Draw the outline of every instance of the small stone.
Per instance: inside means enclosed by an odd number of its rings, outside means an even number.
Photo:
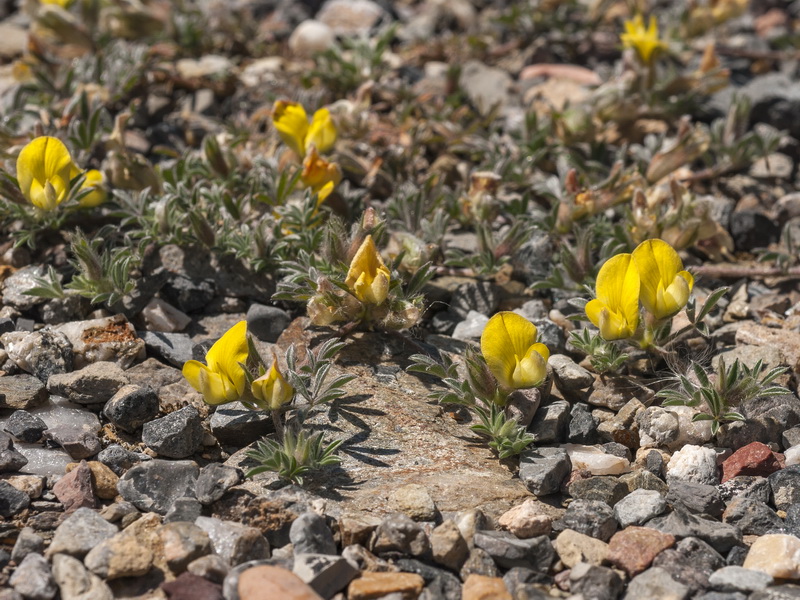
[[[608,561],[613,565],[625,571],[631,578],[648,568],[656,556],[664,550],[674,545],[676,537],[645,527],[630,527],[615,534],[609,542],[608,551]]]
[[[160,587],[168,596],[169,600],[224,600],[222,586],[190,573],[183,573],[172,581],[162,583]]]
[[[153,420],[144,424],[142,432],[142,442],[162,456],[177,459],[189,457],[201,447],[203,439],[203,432],[202,421],[198,412],[194,406],[189,405],[162,418]]]
[[[598,441],[598,431],[599,420],[592,414],[588,405],[583,403],[575,403],[571,409],[568,436],[568,440],[574,444],[591,444]]]
[[[196,519],[195,524],[207,533],[212,543],[215,553],[227,561],[232,567],[250,560],[268,558],[270,551],[269,544],[259,529],[210,517],[201,516]]]
[[[509,531],[519,538],[527,538],[550,534],[552,527],[552,517],[541,514],[537,508],[536,502],[531,499],[526,499],[523,503],[514,507],[499,517],[498,521],[498,525],[504,529]]]
[[[163,556],[172,572],[177,574],[183,572],[191,562],[203,556],[210,554],[212,548],[210,539],[207,533],[194,523],[186,522],[169,522],[158,529],[158,534],[163,545]]]
[[[206,307],[213,299],[216,294],[216,286],[213,279],[193,279],[182,273],[169,273],[168,279],[160,291],[160,295],[164,297],[169,303],[186,313],[198,311]]]
[[[131,467],[142,459],[135,453],[129,451],[117,444],[111,444],[97,455],[98,461],[107,466],[117,475],[121,476]]]
[[[474,340],[479,340],[483,331],[488,323],[489,319],[486,315],[476,311],[470,310],[464,319],[457,324],[451,335],[454,339],[467,341]]]
[[[296,553],[294,558],[293,573],[324,598],[330,598],[344,589],[355,577],[359,575],[359,571],[344,558],[336,555]]]
[[[269,565],[261,565],[248,568],[239,575],[236,590],[240,599],[245,600],[266,600],[282,598],[294,600],[322,600],[322,597],[289,570]]]
[[[9,357],[18,367],[46,383],[51,375],[67,373],[73,369],[73,351],[70,343],[64,335],[47,327],[35,332],[15,331],[0,335],[0,339]]]
[[[116,502],[105,507],[100,511],[100,515],[106,520],[111,523],[116,523],[125,520],[126,517],[131,518],[130,515],[140,515],[139,511],[130,503],[124,500],[122,501]]]
[[[512,600],[512,596],[509,592],[503,579],[499,577],[488,577],[476,574],[470,574],[467,578],[464,583],[462,595],[462,600]]]
[[[113,600],[113,593],[104,581],[86,569],[81,561],[66,554],[57,554],[52,557],[52,571],[54,579],[59,589],[61,600]]]
[[[454,521],[448,520],[433,529],[429,537],[431,545],[433,561],[455,572],[459,571],[469,556],[469,546]]]
[[[764,214],[750,210],[739,210],[732,213],[729,229],[735,248],[739,251],[749,252],[757,248],[761,248],[778,241],[780,234],[780,226]]]
[[[615,518],[623,529],[633,525],[637,526],[642,525],[652,518],[656,517],[666,511],[667,507],[667,502],[664,498],[661,493],[653,490],[637,489],[629,494],[615,505],[613,509]]]
[[[251,410],[239,402],[234,402],[217,408],[211,416],[210,423],[211,431],[220,444],[242,447],[259,439],[274,430],[269,411]]]
[[[17,514],[26,508],[30,505],[30,497],[24,492],[19,490],[5,481],[0,481],[0,516],[8,518]]]
[[[22,454],[15,449],[11,436],[0,431],[0,473],[5,473],[19,471],[28,463],[28,459]]]
[[[193,574],[213,582],[221,584],[224,580],[229,571],[229,566],[222,558],[215,554],[210,554],[196,559],[187,565],[187,571]]]
[[[337,550],[333,535],[324,517],[314,512],[309,511],[302,514],[292,522],[289,535],[295,554],[312,554],[335,555]]]
[[[522,566],[543,572],[547,572],[555,556],[555,551],[551,542],[546,536],[526,539],[519,539],[510,533],[499,531],[480,531],[475,533],[473,540],[476,547],[481,549],[488,553],[499,567],[508,569],[517,566]]]
[[[56,530],[52,541],[47,551],[47,556],[52,556],[58,553],[64,553],[81,559],[93,548],[105,540],[117,533],[117,528],[102,517],[94,510],[87,508],[79,508],[62,522]]]
[[[787,467],[768,476],[768,480],[771,487],[773,504],[779,510],[785,510],[793,504],[800,503],[800,464],[795,466]]]
[[[530,425],[541,403],[541,390],[538,388],[530,388],[528,389],[515,390],[507,397],[505,408],[505,412],[507,419],[515,419],[522,426],[526,428]]]
[[[290,315],[280,308],[257,303],[253,303],[249,308],[246,315],[247,327],[248,333],[263,341],[274,343],[288,326],[291,321]]]
[[[428,491],[424,486],[416,484],[407,484],[396,489],[389,495],[389,509],[396,512],[404,513],[412,519],[416,521],[432,521],[436,519],[437,511],[436,506]]]
[[[201,515],[203,506],[196,498],[190,497],[180,497],[175,500],[164,517],[164,523],[179,522],[185,521],[194,522],[197,517]]]
[[[661,568],[654,567],[634,577],[629,584],[623,600],[640,600],[646,598],[650,598],[662,600],[685,600],[689,595],[689,588],[675,580],[667,571]]]
[[[111,469],[102,463],[97,461],[90,461],[86,463],[91,471],[91,480],[94,492],[97,497],[107,500],[113,500],[117,495],[117,485],[119,478]],[[78,467],[78,463],[70,463],[67,467],[67,473]]]
[[[230,488],[241,482],[242,478],[241,472],[235,468],[215,463],[211,463],[201,469],[196,486],[196,492],[197,498],[203,505],[209,505],[221,499]]]
[[[120,430],[132,433],[157,416],[159,411],[159,399],[156,393],[149,387],[144,387],[136,385],[125,385],[116,392],[106,403],[103,409],[103,415]]]
[[[594,376],[586,369],[578,365],[569,357],[563,354],[551,354],[547,364],[553,368],[555,379],[555,383],[561,390],[575,392],[589,388],[595,381]]]
[[[136,362],[145,359],[145,346],[143,340],[139,339],[132,324],[121,313],[112,316],[82,321],[69,322],[54,328],[59,332],[64,334],[73,346],[75,369],[81,369],[92,363],[103,362],[114,363],[122,369],[126,369]],[[108,394],[104,401],[114,393],[115,389]]]
[[[586,479],[577,479],[569,485],[569,494],[574,498],[584,500],[593,500],[600,501],[610,506],[613,506],[628,494],[628,486],[618,478],[611,476],[593,476]]]
[[[597,565],[601,565],[605,560],[608,554],[609,548],[608,544],[595,538],[568,529],[561,532],[553,543],[556,552],[564,565],[571,568],[581,562]]]
[[[111,580],[123,577],[134,577],[146,574],[150,569],[153,563],[153,554],[149,548],[141,543],[128,530],[124,530],[111,537],[102,541],[87,554],[84,560],[86,567],[93,573],[106,580]]]
[[[37,416],[33,415],[27,411],[22,409],[18,409],[13,412],[6,423],[4,430],[20,441],[28,443],[36,443],[41,439],[43,432],[47,429],[47,425]],[[2,389],[2,382],[0,382],[0,389]]]
[[[690,481],[703,484],[715,485],[719,483],[716,461],[716,452],[711,448],[691,445],[687,445],[674,453],[667,466],[667,477],[668,483],[672,480]]]
[[[49,600],[55,597],[58,590],[47,560],[41,554],[32,553],[27,555],[11,576],[9,582],[16,592],[20,594],[27,600]]]
[[[507,71],[497,68],[490,67],[475,60],[468,60],[462,66],[459,82],[459,87],[466,95],[481,115],[487,115],[493,110],[502,110],[508,100],[510,87],[513,83]]]
[[[193,497],[196,481],[199,475],[199,467],[192,461],[176,461],[152,460],[130,468],[121,478],[118,485],[118,490],[121,496],[142,511],[166,514],[174,501],[181,497],[188,496]]]
[[[639,434],[639,443],[642,448],[656,446],[666,446],[678,438],[679,432],[678,418],[676,414],[661,407],[654,406],[646,408],[638,412],[635,419],[638,426]]]
[[[557,443],[563,440],[566,435],[568,427],[570,415],[570,406],[568,402],[561,400],[556,400],[540,408],[536,413],[529,429],[530,433],[534,435],[537,444]]]
[[[92,482],[92,474],[90,468],[84,460],[79,465],[61,478],[53,487],[53,492],[58,499],[64,506],[65,512],[71,512],[81,508],[95,508],[97,505],[97,500]]]
[[[453,292],[450,304],[450,310],[456,313],[463,319],[467,318],[470,311],[474,311],[487,316],[495,312],[499,302],[495,286],[492,282],[486,281],[471,281],[460,285]]]
[[[740,475],[767,476],[782,468],[781,457],[764,444],[759,442],[752,442],[736,451],[722,463],[722,483]]]
[[[124,372],[116,363],[102,361],[93,363],[82,369],[71,373],[51,375],[47,382],[47,389],[53,394],[63,396],[73,403],[88,405],[105,403],[121,388],[129,382]]]
[[[560,448],[539,447],[523,450],[520,457],[519,477],[529,490],[537,496],[544,496],[559,492],[563,481],[568,477],[572,467],[567,451]]]
[[[422,526],[403,513],[395,513],[385,517],[375,531],[370,549],[377,554],[396,552],[412,556],[421,556],[430,553],[430,542]]]
[[[630,462],[625,458],[606,453],[600,448],[596,446],[589,446],[578,444],[565,444],[561,446],[568,452],[573,469],[585,470],[595,475],[617,475],[631,471]]]
[[[30,527],[24,527],[19,533],[11,553],[11,560],[18,564],[29,554],[34,553],[42,554],[44,550],[45,540]]]
[[[742,545],[742,532],[735,526],[705,519],[687,512],[683,509],[676,508],[673,512],[665,516],[657,517],[648,522],[647,526],[672,535],[678,539],[690,537],[696,537],[706,542],[718,552],[724,554],[735,546]]]
[[[71,425],[63,424],[57,424],[48,428],[44,437],[49,440],[62,447],[73,460],[80,460],[92,457],[99,453],[101,446],[100,438],[92,431],[88,431]]]
[[[612,569],[582,562],[573,566],[569,574],[570,588],[571,593],[582,595],[583,598],[590,598],[594,600],[616,600],[621,595],[624,585],[622,578]]]
[[[725,559],[708,544],[697,538],[690,537],[679,541],[674,547],[663,551],[653,560],[652,567],[664,568],[674,579],[690,588],[692,594],[709,588],[708,578],[715,571],[721,568],[726,564]]]
[[[471,548],[469,556],[459,572],[460,578],[464,581],[471,573],[480,574],[485,576],[494,577],[500,576],[499,570],[494,560],[486,551],[479,548]]]
[[[711,519],[720,517],[725,507],[719,491],[716,486],[690,481],[673,480],[670,484],[666,499],[672,506],[681,506],[691,513],[708,515]]]
[[[785,522],[765,503],[751,498],[735,498],[729,503],[722,516],[724,522],[735,525],[741,530],[744,535],[762,535],[783,530]]]
[[[714,573],[709,577],[709,582],[714,589],[723,592],[743,592],[748,593],[760,591],[773,584],[773,576],[758,570],[748,569],[737,566],[725,566]]]
[[[744,569],[751,569],[765,573],[776,579],[783,579],[796,580],[800,579],[800,538],[793,535],[783,534],[768,534],[757,538],[751,546],[743,565]]]
[[[363,513],[354,514],[352,513],[345,513],[338,518],[338,527],[341,540],[341,545],[345,547],[356,544],[366,546],[375,531],[382,521],[380,517]]]
[[[163,361],[176,367],[181,367],[186,362],[193,359],[193,350],[195,345],[190,336],[183,333],[149,331],[138,333],[144,343],[147,354],[160,359]]]
[[[19,374],[0,377],[0,408],[7,409],[22,409],[26,410],[43,404],[47,399],[49,395],[43,382],[38,378],[28,374]]]
[[[2,294],[3,305],[13,307],[23,313],[29,311],[37,305],[44,303],[46,299],[42,297],[26,294],[29,290],[39,286],[38,280],[47,276],[47,269],[42,265],[30,265],[22,268],[14,272],[3,281]]]
[[[334,46],[335,42],[335,35],[332,29],[326,24],[316,20],[310,19],[299,24],[292,33],[289,39],[288,44],[290,49],[296,56],[303,57],[310,57],[317,53],[325,51]]]
[[[424,586],[424,580],[420,575],[409,573],[378,573],[364,572],[360,577],[352,581],[348,588],[348,600],[370,600],[396,594],[397,599],[418,598]]]
[[[161,333],[165,334],[164,340],[174,349],[180,344],[180,337],[172,339],[171,335],[181,331],[188,326],[192,319],[187,315],[161,298],[152,298],[142,310],[139,317],[144,323],[147,333],[157,334]],[[138,335],[144,340],[146,350],[149,354],[148,340],[142,335]],[[198,90],[198,95],[205,90]],[[173,343],[173,339],[179,343]]]
[[[561,519],[553,522],[553,529],[558,532],[569,529],[589,536],[607,542],[616,531],[618,526],[613,514],[613,509],[607,504],[601,501],[591,500],[578,500],[571,502]]]

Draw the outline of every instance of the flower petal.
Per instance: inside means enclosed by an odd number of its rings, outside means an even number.
[[[683,305],[676,307],[664,297],[665,290],[672,285],[679,272],[683,270],[683,264],[677,253],[668,243],[658,239],[652,239],[641,243],[633,252],[634,261],[641,277],[640,299],[645,309],[659,319],[666,318],[676,313]],[[689,280],[681,276],[688,286]]]
[[[301,158],[305,156],[306,140],[309,129],[309,125],[307,115],[303,107],[299,103],[281,100],[277,100],[274,105],[272,118],[273,124],[284,142]]]
[[[18,183],[23,194],[28,201],[43,209],[50,209],[54,207],[48,196],[46,189],[49,182],[55,195],[55,204],[59,204],[66,198],[72,173],[76,168],[67,148],[59,139],[48,136],[41,136],[34,139],[21,150],[18,156],[16,166]]]
[[[245,391],[246,377],[242,368],[239,363],[246,363],[249,353],[249,349],[247,341],[247,323],[243,320],[232,327],[210,348],[206,356],[208,367],[212,372],[219,373],[230,381],[240,395]]]
[[[337,131],[335,125],[327,108],[321,108],[315,112],[311,124],[308,129],[308,133],[305,142],[305,150],[308,151],[313,145],[321,153],[326,152],[332,148],[337,138]]]
[[[501,385],[512,388],[529,386],[519,386],[521,373],[528,373],[532,367],[528,362],[520,367],[520,363],[526,358],[530,359],[529,354],[532,350],[542,356],[538,350],[542,344],[536,344],[537,331],[535,325],[523,317],[513,312],[504,311],[496,314],[489,320],[481,336],[481,351],[490,370]],[[518,372],[517,368],[522,368],[523,372]],[[515,382],[515,371],[518,375]],[[549,353],[545,347],[544,352]],[[526,375],[525,381],[529,380]]]
[[[371,304],[380,304],[385,300],[388,293],[390,278],[389,269],[385,266],[370,234],[364,240],[353,258],[346,278],[345,283],[360,301]]]

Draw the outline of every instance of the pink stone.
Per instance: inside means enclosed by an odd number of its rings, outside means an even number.
[[[673,535],[665,533],[650,528],[633,526],[616,533],[609,541],[607,561],[625,571],[631,577],[647,569],[658,554],[676,543]]]
[[[753,442],[736,451],[722,463],[722,484],[730,479],[739,475],[766,476],[784,467],[784,457],[774,452],[767,446],[760,442]]]
[[[53,487],[53,491],[58,499],[64,506],[65,512],[71,512],[81,507],[94,508],[97,506],[97,499],[95,495],[92,480],[92,472],[86,461],[82,460],[79,465],[61,478]]]

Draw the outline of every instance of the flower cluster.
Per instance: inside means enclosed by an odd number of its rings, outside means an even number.
[[[640,13],[635,18],[624,22],[625,33],[621,34],[620,38],[625,48],[633,48],[641,63],[648,66],[652,64],[658,53],[667,49],[667,45],[663,40],[659,39],[659,32],[657,23],[655,17],[651,16],[647,28],[645,28],[643,17]]]
[[[83,174],[83,181],[79,190],[79,205],[85,208],[94,207],[105,202],[104,175],[98,170],[82,171],[75,163],[66,146],[57,137],[41,136],[28,143],[19,153],[16,166],[18,184],[23,195],[34,206],[44,211],[52,211],[71,196],[73,182]]]
[[[645,240],[630,254],[619,254],[608,260],[600,270],[596,282],[596,298],[586,304],[585,311],[590,321],[599,328],[601,336],[607,341],[633,337],[639,328],[640,314],[640,303],[648,315],[646,319],[650,328],[656,322],[672,317],[687,304],[694,282],[693,276],[683,269],[682,261],[672,246],[660,239]]]

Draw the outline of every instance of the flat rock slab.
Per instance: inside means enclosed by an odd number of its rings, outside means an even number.
[[[501,464],[486,445],[470,431],[469,424],[458,423],[427,397],[433,380],[429,377],[424,381],[403,371],[408,364],[407,356],[417,351],[398,338],[376,333],[357,333],[339,355],[337,367],[358,377],[345,386],[347,395],[333,403],[328,414],[324,409],[312,418],[311,422],[325,427],[327,440],[344,439],[340,452],[344,462],[337,468],[326,468],[306,477],[304,487],[338,505],[345,512],[370,512],[385,515],[389,510],[389,497],[393,490],[409,484],[419,484],[427,490],[439,511],[460,511],[481,508],[487,515],[497,517],[532,494]],[[288,337],[299,346],[309,344],[313,333],[303,333],[301,324],[295,321],[278,344],[286,348]],[[262,494],[266,485],[274,489],[274,474],[262,474],[243,484],[253,493]],[[232,456],[226,464],[247,470],[256,464],[245,456],[243,449]],[[388,383],[379,382],[376,376],[377,369],[393,371],[395,380]],[[298,356],[303,356],[304,350],[298,346]]]

